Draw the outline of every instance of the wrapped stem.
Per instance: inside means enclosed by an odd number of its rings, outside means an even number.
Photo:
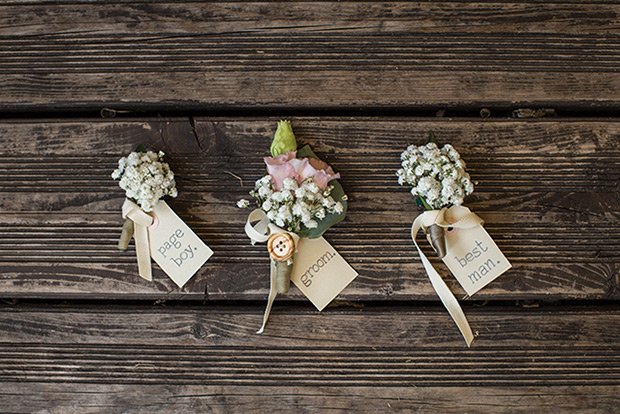
[[[270,287],[268,300],[264,315],[263,316],[263,320],[261,328],[257,331],[257,335],[263,333],[269,317],[273,303],[278,293],[287,293],[289,289],[293,265],[286,262],[280,262],[273,259],[270,260]]]
[[[118,246],[118,250],[126,250],[131,239],[134,233],[134,224],[132,220],[126,219],[122,228],[122,231],[119,239]]]
[[[276,262],[275,266],[276,268],[275,287],[276,293],[280,293],[284,294],[288,293],[290,286],[291,277],[292,275],[293,265],[286,262]]]
[[[445,229],[437,224],[432,224],[431,226],[427,227],[426,232],[429,238],[431,245],[436,252],[439,258],[442,259],[446,256],[446,252]]]

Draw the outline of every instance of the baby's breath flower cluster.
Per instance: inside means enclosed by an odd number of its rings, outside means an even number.
[[[473,192],[473,184],[468,173],[465,172],[465,163],[461,159],[459,154],[449,143],[439,150],[435,143],[431,142],[423,146],[418,147],[411,145],[401,154],[402,166],[396,173],[400,185],[408,184],[413,186],[411,191],[412,195],[421,197],[432,209],[439,209],[451,205],[461,205],[465,196]]]
[[[145,211],[152,211],[154,207],[161,198],[165,196],[177,197],[177,191],[173,173],[170,169],[168,164],[163,161],[164,153],[160,151],[159,153],[149,151],[147,152],[133,152],[126,157],[121,158],[118,163],[118,168],[112,174],[113,179],[120,179],[119,186],[126,191],[126,197],[133,200]]]
[[[334,187],[330,185],[325,189],[321,189],[316,183],[312,181],[312,177],[306,179],[299,183],[294,178],[285,178],[283,182],[283,188],[279,191],[275,189],[270,174],[256,181],[255,188],[249,194],[256,198],[259,206],[266,213],[269,220],[285,230],[299,234],[305,228],[309,229],[316,228],[319,221],[325,218],[328,213],[339,214],[343,212],[343,204],[339,201],[335,201],[330,194]],[[236,204],[243,209],[249,207],[249,201],[241,200]]]

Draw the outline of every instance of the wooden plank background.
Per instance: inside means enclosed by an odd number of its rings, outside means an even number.
[[[269,329],[262,336],[254,333],[261,317],[253,308],[181,307],[109,307],[100,309],[77,307],[4,307],[0,309],[0,363],[3,369],[0,402],[4,410],[22,414],[50,406],[53,412],[151,413],[156,412],[241,412],[251,409],[263,412],[315,412],[320,409],[343,412],[436,411],[440,412],[527,413],[548,405],[561,412],[580,413],[613,412],[617,399],[620,361],[619,330],[608,328],[620,324],[620,311],[615,307],[594,311],[584,308],[515,309],[511,308],[480,309],[469,312],[470,321],[481,333],[471,350],[463,347],[462,340],[443,309],[381,308],[327,310],[318,317],[315,310],[296,306],[271,317]]]
[[[224,2],[48,1],[4,1],[0,6],[0,111],[98,110],[103,106],[139,110],[194,110],[306,108],[425,108],[440,106],[474,109],[478,106],[548,105],[558,108],[617,108],[620,85],[618,74],[620,34],[620,5],[604,1],[390,2],[349,1],[345,2],[295,1],[273,2],[238,1]]]
[[[620,3],[605,0],[461,1],[262,1],[6,0],[0,4],[0,412],[31,413],[300,412],[357,412],[528,413],[546,410],[570,413],[607,413],[617,411],[620,390],[619,299],[620,266],[620,93]],[[265,245],[251,246],[242,229],[248,212],[234,206],[260,176],[277,119],[290,114],[299,143],[307,143],[338,172],[350,200],[348,218],[324,235],[361,275],[321,314],[295,289],[277,300],[266,333],[256,336],[268,290],[268,259]],[[485,226],[514,267],[462,305],[478,338],[469,350],[430,286],[408,234],[417,211],[407,188],[397,185],[398,156],[408,144],[423,144],[429,130],[460,151],[477,186],[465,204],[487,221]],[[181,290],[155,264],[153,283],[138,278],[133,247],[122,253],[116,249],[123,192],[110,177],[118,159],[140,144],[165,152],[178,181],[179,197],[169,203],[216,253]],[[558,118],[533,120],[497,118],[520,106],[556,108]],[[95,119],[103,107],[118,110],[116,119]],[[470,118],[428,118],[440,109]],[[449,275],[446,280],[459,299],[465,293]],[[491,108],[493,117],[485,121],[477,116],[481,107]],[[534,300],[540,307],[504,306]],[[449,274],[436,258],[432,260],[444,275]]]
[[[268,256],[264,245],[251,246],[242,228],[249,211],[237,209],[235,202],[247,194],[264,172],[262,157],[267,155],[277,119],[266,118],[228,119],[182,119],[59,121],[5,121],[0,124],[0,145],[4,148],[0,161],[0,231],[5,235],[0,241],[1,297],[43,298],[263,300],[268,291]],[[474,180],[480,182],[465,203],[487,221],[485,226],[514,267],[474,297],[480,299],[617,299],[620,243],[618,182],[620,178],[619,122],[604,120],[502,120],[498,121],[395,118],[299,118],[292,120],[300,144],[307,143],[342,175],[341,181],[350,199],[347,219],[324,235],[361,275],[338,298],[342,300],[437,300],[410,240],[409,229],[417,212],[407,188],[398,186],[394,172],[400,166],[399,153],[410,143],[422,144],[429,130],[435,131],[438,141],[452,143],[461,153]],[[155,266],[154,284],[137,277],[134,251],[118,252],[115,246],[122,222],[119,215],[124,193],[110,177],[118,159],[141,143],[151,148],[164,150],[178,180],[179,197],[169,203],[216,253],[183,290],[178,288]],[[445,278],[457,295],[465,294],[452,277]],[[305,300],[295,288],[286,298]],[[446,275],[445,267],[434,260]]]

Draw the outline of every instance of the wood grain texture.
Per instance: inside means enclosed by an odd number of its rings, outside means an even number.
[[[413,387],[328,387],[317,385],[298,387],[282,386],[217,386],[201,385],[167,386],[96,384],[3,382],[0,397],[7,412],[28,414],[38,411],[55,414],[77,414],[90,413],[121,414],[134,413],[145,414],[179,412],[188,413],[246,413],[250,410],[256,413],[369,413],[448,413],[529,414],[549,407],[556,412],[582,414],[603,414],[615,412],[618,402],[619,386],[542,386],[520,387],[503,386],[467,387],[437,386]]]
[[[203,299],[206,286],[209,299],[263,300],[268,292],[268,258],[264,245],[251,246],[243,229],[248,211],[236,208],[235,201],[244,197],[264,172],[262,157],[267,155],[275,124],[274,119],[161,119],[157,120],[0,122],[0,208],[0,273],[0,290],[3,297]],[[399,166],[399,153],[410,143],[423,143],[427,130],[434,130],[439,140],[452,143],[461,153],[474,180],[480,182],[465,204],[487,221],[485,227],[515,267],[475,296],[481,299],[601,299],[618,297],[618,272],[620,237],[618,183],[620,178],[619,123],[611,121],[479,121],[406,119],[384,120],[369,118],[343,119],[296,118],[292,121],[299,143],[308,143],[342,175],[341,183],[351,200],[347,219],[324,235],[361,275],[339,297],[344,300],[437,300],[412,245],[408,230],[417,212],[407,188],[398,186],[394,173]],[[141,143],[164,151],[177,177],[180,196],[169,204],[216,253],[182,291],[156,267],[154,285],[136,277],[133,247],[122,253],[114,247],[121,227],[120,208],[124,193],[109,176],[119,158]],[[457,296],[464,293],[453,278],[445,278]],[[304,300],[295,288],[287,298]],[[441,273],[448,274],[436,260]]]
[[[472,349],[466,349],[443,309],[383,308],[329,310],[319,315],[316,311],[278,306],[264,335],[253,334],[262,312],[255,308],[173,307],[146,309],[137,307],[96,309],[5,307],[0,310],[0,361],[2,365],[0,401],[5,412],[125,412],[237,412],[251,408],[257,412],[315,412],[321,409],[336,412],[529,412],[536,407],[551,406],[563,412],[611,412],[619,400],[620,374],[619,330],[608,328],[620,324],[620,312],[614,306],[603,310],[548,308],[529,310],[490,307],[468,310],[468,318],[481,331]],[[34,395],[22,400],[31,391]]]
[[[620,86],[617,69],[620,58],[620,5],[609,2],[370,2],[364,1],[340,2],[292,1],[267,3],[250,1],[229,2],[21,1],[0,4],[0,111],[118,108],[158,110],[244,108],[321,108],[470,106],[561,105],[617,106]]]

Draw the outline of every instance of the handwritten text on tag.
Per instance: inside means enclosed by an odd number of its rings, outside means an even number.
[[[153,211],[156,217],[156,222],[149,230],[151,256],[162,269],[181,289],[187,282],[210,257],[213,253],[211,249],[203,243],[201,239],[184,223],[164,201],[159,201]]]
[[[447,253],[443,260],[446,265],[470,297],[510,268],[511,265],[484,228],[479,225],[469,229],[456,229],[446,232],[446,241]]]
[[[299,249],[295,254],[291,280],[314,305],[321,311],[349,284],[356,278],[358,274],[323,237],[314,239],[300,238]]]

